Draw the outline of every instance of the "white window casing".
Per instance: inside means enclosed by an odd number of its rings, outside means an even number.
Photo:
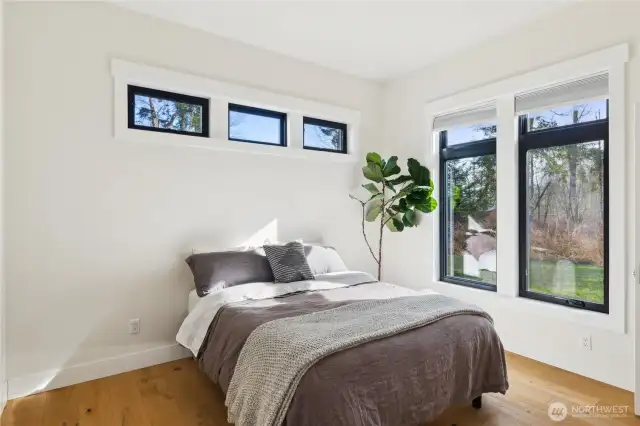
[[[335,162],[359,162],[359,138],[360,112],[342,107],[290,96],[242,85],[219,81],[194,75],[136,63],[114,58],[111,62],[111,72],[114,83],[114,136],[116,140],[230,151],[272,155],[305,159]],[[210,138],[203,138],[183,135],[136,130],[128,128],[127,89],[128,84],[206,98],[210,99]],[[228,141],[228,107],[228,103],[232,103],[287,113],[287,147]],[[303,149],[303,130],[302,121],[305,116],[347,124],[347,154]]]

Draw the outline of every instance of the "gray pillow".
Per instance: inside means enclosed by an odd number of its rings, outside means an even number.
[[[255,249],[243,251],[229,251],[206,253],[200,253],[189,256],[186,260],[193,274],[196,290],[199,296],[203,297],[213,291],[251,282],[274,282],[274,277],[267,259],[261,251]]]
[[[348,269],[334,247],[315,244],[304,244],[304,249],[306,258],[312,273],[315,275],[336,272],[343,272],[348,271]]]
[[[267,245],[263,246],[267,258],[274,276],[275,282],[282,283],[314,279],[313,275],[306,258],[303,245],[299,242],[291,242],[284,245]]]

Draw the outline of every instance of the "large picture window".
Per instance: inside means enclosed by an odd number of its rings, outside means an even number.
[[[520,296],[585,309],[608,313],[608,280],[607,275],[608,253],[608,105],[605,99],[524,114],[519,117],[519,142],[520,278]]]
[[[492,122],[480,124],[451,126],[439,131],[440,152],[441,200],[440,253],[440,280],[447,282],[495,291],[497,274],[497,217],[496,194],[496,125]]]

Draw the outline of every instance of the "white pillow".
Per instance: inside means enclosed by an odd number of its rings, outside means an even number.
[[[314,244],[304,244],[305,255],[312,273],[315,275],[337,272],[344,272],[349,270],[334,247]]]

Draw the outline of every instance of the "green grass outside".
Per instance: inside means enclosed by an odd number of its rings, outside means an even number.
[[[536,292],[553,295],[573,298],[596,303],[604,303],[604,268],[592,265],[576,264],[574,269],[576,281],[575,291],[560,291],[553,289],[552,284],[556,266],[555,262],[546,260],[532,260],[530,267],[530,290]],[[478,280],[492,284],[495,284],[495,274],[485,271],[482,278],[480,278],[463,274],[463,256],[454,256],[454,275],[458,277]]]

